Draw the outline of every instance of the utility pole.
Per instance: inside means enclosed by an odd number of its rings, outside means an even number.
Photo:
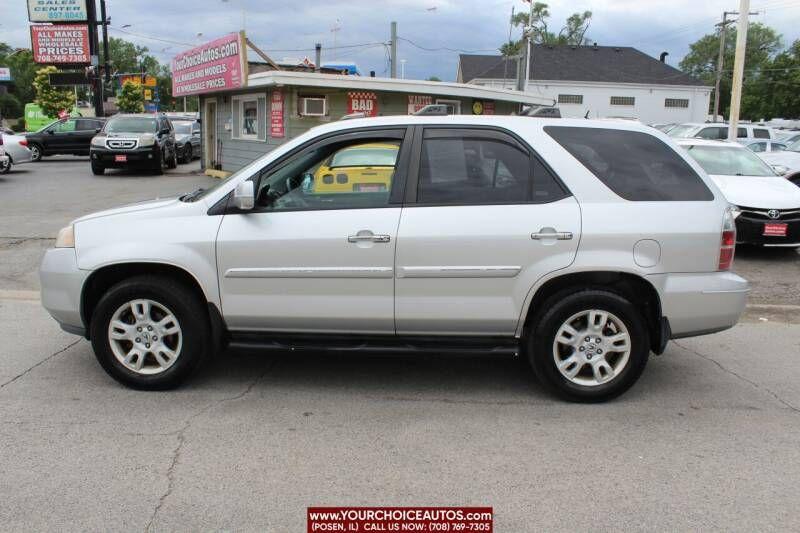
[[[736,21],[727,19],[728,15],[733,16],[740,14],[738,11],[725,11],[721,22],[716,25],[719,27],[719,34],[720,45],[716,71],[716,75],[714,97],[714,122],[720,114],[719,108],[720,104],[720,87],[723,70],[725,50],[725,45],[727,30],[727,26]],[[758,15],[760,12],[749,12],[749,15]]]
[[[390,27],[390,78],[397,78],[397,22],[392,21]]]
[[[107,27],[108,25],[108,21],[106,13],[106,0],[100,0],[102,25],[102,33],[104,53],[104,64],[105,82],[109,83],[111,78],[109,54],[109,44]]]
[[[530,65],[532,57],[533,22],[533,16],[534,2],[530,0],[530,6],[527,37],[526,44],[525,63],[524,61],[525,69],[525,76],[522,90],[527,91],[528,84],[530,76]]]
[[[719,36],[720,44],[717,64],[714,97],[714,119],[715,123],[719,115],[720,94],[720,86],[723,69],[725,45],[725,42],[727,30],[727,25],[732,22],[726,18],[730,15],[738,15],[738,12],[734,11],[725,11],[723,14],[722,22],[718,24],[719,28]]]
[[[738,17],[736,48],[733,75],[733,80],[731,98],[731,106],[730,110],[728,140],[736,140],[740,110],[745,57],[749,17],[749,0],[740,0],[739,19]]]
[[[98,72],[99,60],[99,50],[98,25],[95,0],[89,0],[87,4],[88,26],[91,62],[91,67],[89,76],[93,95],[93,102],[96,116],[100,117],[104,116],[103,99],[103,84]]]

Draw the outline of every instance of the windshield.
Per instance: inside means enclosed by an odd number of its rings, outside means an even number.
[[[689,153],[708,174],[716,175],[773,177],[777,174],[764,162],[747,148],[732,146],[713,146],[694,145],[686,147]]]
[[[683,137],[691,130],[695,128],[695,126],[689,125],[680,125],[674,127],[666,132],[668,136],[675,138]]]
[[[156,130],[156,121],[154,118],[142,117],[121,117],[117,118],[113,118],[106,123],[105,132],[110,133],[154,133]]]
[[[192,134],[192,122],[173,122],[174,129],[176,134]]]

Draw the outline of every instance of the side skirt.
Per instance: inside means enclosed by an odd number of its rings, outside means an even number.
[[[317,335],[242,332],[230,332],[231,338],[229,348],[236,349],[267,351],[303,351],[326,352],[358,352],[370,355],[401,355],[408,354],[497,356],[516,357],[520,354],[520,341],[513,337],[467,337],[445,336],[385,336],[341,335],[337,334]]]

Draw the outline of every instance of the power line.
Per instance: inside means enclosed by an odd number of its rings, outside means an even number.
[[[447,51],[461,53],[495,52],[499,51],[497,48],[489,49],[483,49],[469,50],[454,48],[446,47],[442,47],[434,48],[422,46],[411,40],[403,37],[398,37],[398,40],[404,41],[421,50],[430,52]]]

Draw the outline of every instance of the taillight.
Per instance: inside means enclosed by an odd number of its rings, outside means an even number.
[[[28,146],[28,142],[27,139],[21,139],[19,142],[20,145],[24,146]]]
[[[718,270],[723,271],[730,270],[732,266],[734,256],[736,240],[736,230],[734,217],[731,208],[727,208],[724,213],[722,229],[720,251],[719,255]]]

